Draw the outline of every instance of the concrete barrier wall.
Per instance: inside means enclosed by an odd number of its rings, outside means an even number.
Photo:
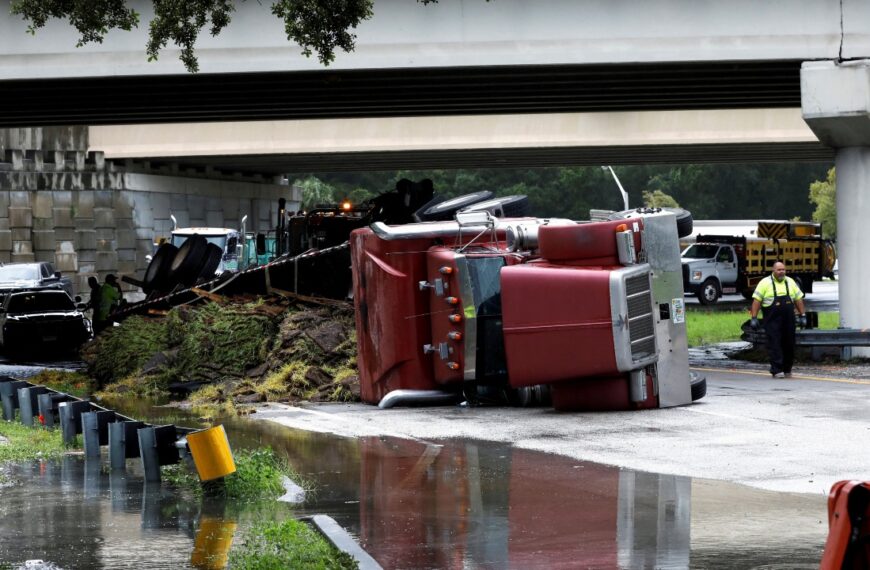
[[[76,292],[87,292],[87,278],[93,275],[102,280],[109,273],[141,278],[147,265],[146,256],[153,253],[156,238],[168,237],[172,229],[170,214],[175,216],[180,227],[199,226],[239,228],[240,218],[247,214],[247,230],[256,232],[272,230],[277,224],[277,202],[280,197],[287,199],[289,210],[297,209],[301,196],[300,190],[255,177],[249,179],[239,176],[230,178],[207,174],[165,172],[165,167],[150,173],[148,166],[124,167],[105,161],[101,153],[87,152],[80,128],[0,130],[0,262],[51,261],[60,272],[72,277]],[[124,283],[124,288],[135,296],[135,289]]]

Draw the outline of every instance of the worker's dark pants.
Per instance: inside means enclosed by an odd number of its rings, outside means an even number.
[[[776,305],[764,310],[764,324],[767,337],[767,345],[769,354],[771,374],[776,374],[781,372],[790,373],[794,362],[795,326],[794,308],[792,303]]]

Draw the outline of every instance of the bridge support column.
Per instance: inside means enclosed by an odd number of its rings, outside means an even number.
[[[821,142],[836,149],[837,204],[837,239],[839,271],[840,326],[852,328],[870,328],[870,265],[867,261],[867,244],[870,237],[870,59],[845,62],[825,61],[803,63],[801,73],[802,110],[805,120]],[[851,351],[854,357],[870,357],[870,348],[856,348]]]

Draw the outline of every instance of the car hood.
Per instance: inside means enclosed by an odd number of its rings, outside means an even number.
[[[7,280],[5,281],[0,281],[0,289],[7,289],[24,288],[33,286],[38,285],[41,283],[39,280],[17,280],[11,281]]]
[[[7,316],[9,320],[25,321],[30,320],[55,319],[66,319],[82,318],[84,314],[79,311],[50,311],[52,312],[30,313],[8,313]]]

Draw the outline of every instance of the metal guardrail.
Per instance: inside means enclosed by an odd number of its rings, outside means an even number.
[[[139,457],[142,462],[146,482],[160,482],[160,466],[178,463],[189,456],[201,474],[202,470],[195,454],[191,455],[185,437],[200,430],[172,425],[153,425],[137,421],[91,402],[39,385],[7,376],[0,376],[0,397],[4,421],[14,421],[17,414],[22,424],[33,427],[37,422],[49,429],[61,428],[63,442],[69,445],[75,441],[77,435],[82,434],[85,457],[100,457],[101,447],[108,446],[110,466],[114,470],[125,470],[126,459]]]
[[[796,330],[795,341],[796,346],[813,347],[857,347],[870,346],[870,329],[853,329],[849,328],[827,329],[806,328]],[[762,326],[757,330],[752,330],[747,319],[741,327],[742,331],[741,339],[756,345],[766,345],[766,334]],[[763,324],[763,319],[759,322]]]

